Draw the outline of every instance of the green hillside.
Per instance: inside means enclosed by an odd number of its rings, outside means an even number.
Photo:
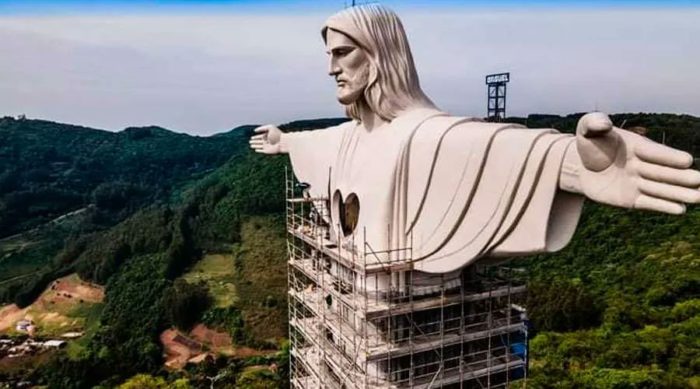
[[[21,306],[27,305],[53,279],[70,272],[71,255],[82,243],[90,240],[89,234],[110,228],[143,208],[168,203],[173,191],[194,179],[204,176],[231,158],[238,140],[234,137],[196,137],[176,133],[157,127],[129,128],[116,133],[39,120],[5,118],[0,119],[0,302],[16,302]]]
[[[157,336],[165,329],[202,320],[212,327],[228,330],[239,344],[268,349],[281,347],[286,333],[286,290],[284,230],[282,224],[284,172],[287,161],[284,157],[266,158],[248,151],[248,140],[253,127],[247,126],[211,138],[224,139],[231,144],[228,162],[202,178],[190,180],[169,193],[167,201],[145,207],[112,228],[70,236],[56,257],[42,270],[43,277],[32,283],[25,284],[14,300],[25,304],[44,288],[44,280],[75,269],[83,279],[106,285],[106,297],[98,329],[79,358],[60,356],[35,372],[34,379],[40,382],[56,383],[57,387],[90,387],[101,382],[115,384],[138,372],[158,372],[162,367],[162,349]],[[234,256],[236,269],[235,286],[239,295],[239,306],[219,307],[199,291],[209,292],[206,283],[189,283],[181,278],[206,252],[230,254]],[[340,121],[328,120],[294,122],[284,127],[290,131],[327,127]],[[190,317],[183,321],[181,312],[187,312]]]
[[[570,245],[560,253],[531,257],[518,262],[528,269],[529,281],[528,311],[538,335],[531,342],[531,365],[529,385],[536,388],[695,388],[700,385],[700,239],[700,207],[690,207],[686,215],[678,217],[636,211],[616,209],[588,202],[576,234]],[[685,115],[653,114],[612,115],[613,123],[627,127],[645,127],[650,138],[690,152],[695,156],[700,155],[700,119]],[[563,118],[545,115],[532,115],[519,121],[531,127],[553,127],[569,133],[574,130],[578,114]]]
[[[22,214],[34,221],[18,231],[21,235],[0,241],[0,268],[20,277],[12,287],[5,286],[5,300],[27,304],[53,278],[76,270],[82,279],[106,285],[106,295],[99,319],[99,328],[81,342],[81,351],[56,355],[52,360],[21,376],[52,387],[69,388],[116,385],[139,373],[160,376],[164,383],[177,381],[181,387],[209,387],[207,377],[222,373],[221,387],[284,387],[286,383],[285,329],[286,325],[286,266],[283,218],[284,171],[288,158],[256,155],[247,149],[252,125],[208,138],[194,138],[158,130],[150,137],[129,140],[125,133],[109,134],[87,129],[76,129],[86,140],[121,137],[118,145],[155,141],[163,135],[171,142],[136,149],[163,155],[152,164],[162,167],[162,180],[154,173],[139,173],[136,166],[132,174],[157,193],[122,212],[110,212],[105,223],[96,222],[90,210],[50,223],[46,222],[76,208],[66,206],[55,212],[35,213],[29,206]],[[700,374],[700,235],[700,209],[692,207],[684,218],[613,209],[588,203],[573,243],[560,253],[518,260],[530,273],[528,308],[538,336],[531,340],[532,361],[528,385],[534,388],[635,388],[698,387]],[[236,344],[259,350],[280,350],[255,356],[221,357],[179,372],[165,371],[159,333],[174,326],[185,330],[198,321],[230,333]],[[615,125],[647,127],[649,136],[700,156],[700,119],[689,116],[646,114],[613,115]],[[199,170],[183,163],[171,177],[165,172],[175,161],[179,136],[201,146],[227,154]],[[567,116],[532,115],[527,118],[511,118],[530,127],[552,127],[571,133],[580,114]],[[97,186],[131,182],[110,166],[99,177],[108,177],[95,186],[75,187],[84,200],[77,207],[101,209],[92,199]],[[327,127],[340,120],[298,121],[285,126],[288,131]],[[32,143],[10,129],[6,139]],[[59,139],[50,142],[59,150],[71,149]],[[41,183],[34,184],[14,190],[41,190]],[[229,273],[220,269],[229,260],[235,268]],[[215,295],[223,290],[235,293],[230,299]],[[89,155],[94,147],[71,146]],[[133,382],[144,382],[157,379],[139,375]],[[80,143],[67,127],[65,138]],[[13,141],[0,144],[3,150],[13,149]],[[0,382],[13,378],[0,370]],[[44,186],[60,185],[52,180]]]
[[[135,209],[162,200],[181,181],[214,169],[231,157],[232,139],[225,137],[197,137],[176,133],[157,127],[128,128],[116,133],[39,120],[17,120],[7,117],[0,120],[0,238],[28,230],[67,213],[91,205],[104,212],[95,216],[118,220]]]

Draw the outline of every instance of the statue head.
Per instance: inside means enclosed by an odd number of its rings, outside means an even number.
[[[329,48],[331,59],[330,75],[335,77],[338,82],[338,99],[346,108],[347,115],[359,121],[361,110],[365,107],[371,110],[384,120],[391,121],[403,111],[415,108],[426,107],[434,108],[433,104],[421,89],[407,38],[400,19],[392,10],[377,4],[368,4],[348,8],[330,17],[326,22],[322,30],[323,38]],[[334,47],[341,49],[336,52],[332,51]],[[345,61],[337,59],[345,55]],[[343,75],[344,69],[349,74]]]

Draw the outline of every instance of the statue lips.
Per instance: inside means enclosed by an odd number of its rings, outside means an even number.
[[[342,232],[345,237],[350,236],[354,231],[356,229],[359,218],[360,206],[359,198],[355,193],[351,193],[344,199],[340,191],[336,190],[334,196],[337,209],[338,221],[340,225]]]

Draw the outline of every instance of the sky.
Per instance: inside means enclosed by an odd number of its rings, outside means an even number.
[[[244,124],[283,123],[299,119],[343,116],[343,110],[334,98],[335,84],[327,74],[327,59],[319,30],[326,18],[345,6],[346,1],[223,1],[219,0],[55,1],[0,1],[0,116],[20,115],[116,131],[131,126],[157,125],[180,132],[206,136]],[[562,114],[598,110],[606,112],[667,112],[700,115],[700,1],[513,1],[382,1],[399,13],[407,32],[423,88],[438,106],[454,115],[485,116],[486,104],[485,74],[510,71],[507,114],[522,116],[532,113]]]

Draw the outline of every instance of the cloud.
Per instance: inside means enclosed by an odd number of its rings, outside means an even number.
[[[319,30],[328,13],[312,12],[285,14],[263,11],[242,13],[145,15],[0,16],[0,106],[5,114],[20,114],[114,130],[133,125],[156,125],[196,134],[209,134],[246,123],[278,123],[301,118],[339,116],[343,113],[333,97],[334,87],[327,75],[327,65]],[[700,115],[700,74],[695,71],[700,64],[700,55],[693,37],[700,36],[700,9],[594,10],[590,9],[476,10],[461,8],[433,10],[397,6],[410,38],[423,86],[439,106],[455,114],[481,116],[485,110],[484,74],[510,70],[512,77],[508,92],[509,114],[560,113],[598,109],[610,112],[635,111],[674,112]]]

